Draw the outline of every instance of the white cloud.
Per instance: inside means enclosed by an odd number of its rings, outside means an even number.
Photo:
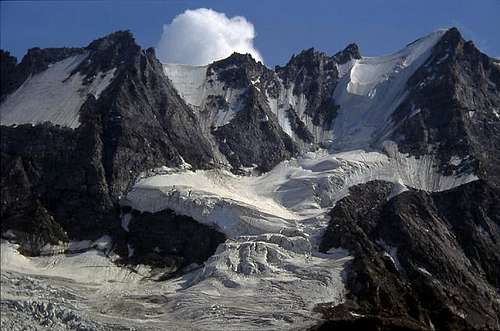
[[[261,55],[252,43],[256,35],[253,24],[240,16],[229,18],[223,13],[217,12],[211,9],[200,8],[193,10],[187,10],[183,13],[176,16],[170,24],[164,25],[162,35],[156,50],[158,58],[165,63],[175,63],[197,65],[204,65],[227,57],[234,52],[251,54],[254,59],[263,62]]]

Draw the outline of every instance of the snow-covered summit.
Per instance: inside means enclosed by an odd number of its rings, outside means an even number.
[[[408,87],[407,82],[419,67],[424,64],[431,54],[433,48],[447,30],[439,30],[415,41],[396,53],[378,57],[365,57],[352,61],[349,73],[340,80],[333,95],[335,102],[340,108],[332,126],[333,136],[333,148],[343,150],[353,148],[365,148],[376,142],[379,137],[387,133],[391,128],[390,117],[408,94]]]
[[[350,73],[350,79],[346,90],[351,94],[363,96],[375,96],[376,92],[376,87],[380,84],[404,73],[403,77],[406,78],[429,57],[432,48],[447,30],[439,30],[430,34],[411,43],[401,50],[395,53],[387,55],[375,57],[364,57],[355,61]],[[404,89],[404,85],[399,88]]]

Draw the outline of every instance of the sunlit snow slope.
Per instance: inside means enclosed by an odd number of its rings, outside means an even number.
[[[164,64],[163,67],[166,75],[170,80],[180,96],[190,106],[200,115],[202,123],[209,128],[213,126],[218,127],[226,124],[230,122],[238,111],[242,109],[243,95],[246,89],[241,89],[228,87],[218,80],[216,74],[212,72],[210,77],[206,76],[209,66],[196,66],[173,64]],[[225,101],[227,106],[223,107],[212,102],[214,97],[218,97]]]
[[[332,129],[334,136],[334,148],[344,150],[354,148],[366,147],[375,141],[390,133],[391,128],[396,124],[390,122],[390,116],[407,96],[407,81],[415,72],[430,56],[432,48],[447,30],[439,30],[410,44],[399,52],[389,55],[378,57],[366,57],[352,62],[352,67],[349,74],[344,76],[340,81],[333,95],[335,101],[340,107]]]
[[[88,94],[92,94],[98,99],[103,90],[109,85],[113,78],[115,69],[104,73],[98,73],[95,78],[90,84],[84,85],[83,81],[84,77],[79,73],[72,73],[87,57],[86,53],[67,58],[51,65],[44,71],[29,77],[19,88],[8,96],[0,105],[0,121],[2,125],[23,124],[35,124],[46,122],[74,128],[79,127],[79,111],[86,99]]]

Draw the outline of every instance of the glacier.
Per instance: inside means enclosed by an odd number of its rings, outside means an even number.
[[[339,112],[330,128],[316,127],[306,113],[307,101],[305,95],[295,95],[293,85],[286,87],[279,79],[278,96],[273,98],[266,94],[269,107],[286,133],[294,137],[284,111],[291,106],[318,141],[327,144],[329,149],[320,149],[283,162],[267,173],[242,176],[233,174],[228,169],[192,170],[187,167],[157,169],[142,175],[120,203],[139,211],[156,212],[167,209],[218,229],[228,238],[203,265],[176,279],[160,282],[151,280],[152,270],[146,266],[127,267],[115,265],[112,251],[89,244],[88,251],[79,254],[27,257],[20,255],[14,244],[2,240],[2,325],[9,325],[9,314],[16,312],[26,315],[26,326],[46,320],[59,321],[51,329],[65,329],[66,325],[94,330],[112,329],[124,326],[140,329],[191,329],[218,330],[222,328],[271,330],[308,327],[322,318],[311,310],[319,303],[342,304],[346,295],[345,279],[346,265],[353,258],[342,247],[324,254],[318,251],[319,240],[328,223],[328,213],[337,201],[348,195],[350,187],[373,180],[394,182],[393,196],[412,188],[432,192],[446,190],[478,179],[474,173],[455,173],[446,176],[439,171],[433,155],[413,156],[399,152],[397,144],[384,138],[394,129],[389,117],[406,96],[405,85],[407,80],[429,57],[432,48],[445,31],[439,30],[409,45],[402,50],[390,55],[353,60],[338,67],[340,78],[332,96],[339,105]],[[36,123],[46,121],[74,128],[78,126],[78,111],[83,103],[81,77],[74,75],[65,84],[61,81],[86,57],[82,55],[58,62],[44,72],[30,78],[1,105],[2,124]],[[164,72],[184,101],[203,119],[207,128],[226,125],[242,107],[244,89],[226,88],[214,74],[210,82],[207,75],[209,66],[198,67],[174,64],[163,64]],[[113,74],[111,70],[85,90],[98,95],[112,80]],[[211,108],[206,112],[209,96],[219,96],[228,103],[228,109]],[[121,226],[126,232],[132,215],[124,214]],[[45,99],[40,112],[34,110],[34,100]],[[55,296],[59,308],[48,305]],[[368,147],[378,142],[379,149]]]
[[[65,313],[77,314],[79,323],[90,329],[111,329],[125,321],[141,329],[146,325],[152,328],[164,328],[217,330],[230,324],[236,329],[287,329],[292,326],[304,328],[315,323],[320,317],[310,312],[316,304],[328,302],[335,304],[343,302],[345,294],[344,278],[346,263],[351,260],[349,252],[340,248],[325,254],[318,252],[319,239],[328,222],[327,214],[333,204],[348,194],[348,188],[354,185],[377,179],[399,183],[395,195],[402,189],[415,188],[429,191],[442,190],[476,179],[474,175],[442,176],[432,167],[432,160],[418,159],[401,154],[388,142],[384,153],[359,150],[334,154],[322,150],[283,162],[270,172],[261,175],[239,176],[224,170],[191,170],[187,167],[159,169],[161,174],[141,178],[121,203],[137,210],[155,212],[169,207],[179,214],[191,216],[200,222],[213,225],[226,234],[228,239],[204,265],[179,278],[159,283],[149,279],[152,271],[148,266],[120,267],[113,263],[113,254],[103,245],[87,244],[90,248],[86,253],[35,257],[21,256],[12,243],[2,242],[2,273],[6,286],[2,286],[2,303],[9,313],[11,304],[22,302],[23,310],[50,309],[40,303],[47,303],[52,295],[69,296],[65,291],[72,287],[72,294],[85,299],[83,310],[81,300],[69,299],[60,307],[71,307],[70,303],[81,306]],[[29,281],[40,286],[32,296],[19,296],[24,289],[13,288],[12,279],[22,279],[21,283]],[[151,297],[161,297],[158,302],[150,303]],[[129,214],[125,214],[123,226],[127,226]],[[127,310],[124,303],[130,304],[135,311]],[[97,312],[106,311],[104,315]]]
[[[264,293],[274,293],[264,300],[291,323],[307,323],[298,317],[316,304],[333,301],[335,305],[344,301],[345,287],[343,276],[346,262],[352,258],[343,248],[325,255],[318,252],[319,240],[329,220],[327,214],[333,204],[348,194],[349,187],[373,180],[384,180],[396,183],[392,196],[400,193],[409,188],[436,191],[445,190],[477,179],[476,175],[466,174],[443,176],[437,171],[431,158],[424,157],[419,159],[399,153],[394,143],[386,142],[384,153],[359,150],[333,154],[325,150],[307,154],[301,157],[283,162],[270,172],[255,176],[239,176],[225,170],[182,170],[141,178],[121,203],[140,211],[156,212],[169,208],[180,214],[190,216],[202,223],[212,225],[227,235],[228,239],[200,269],[191,273],[192,280],[187,285],[190,290],[204,293],[210,289],[211,296],[205,301],[195,300],[190,305],[191,313],[197,326],[203,329],[218,329],[231,320],[235,327],[248,329],[262,328],[262,320],[254,321],[249,316],[266,316],[261,310]],[[201,317],[194,312],[198,309],[200,314],[209,303],[222,307],[216,319],[212,318],[207,324],[198,324]],[[270,329],[286,327],[278,318],[269,323]],[[281,312],[284,298],[291,303],[290,309]]]

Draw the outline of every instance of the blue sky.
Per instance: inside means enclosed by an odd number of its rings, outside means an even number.
[[[0,45],[20,59],[30,47],[84,46],[98,37],[119,29],[130,29],[142,47],[156,46],[161,36],[163,24],[170,23],[173,18],[187,9],[206,7],[225,13],[229,17],[241,15],[254,24],[257,36],[254,42],[268,66],[286,63],[292,54],[311,47],[333,54],[352,41],[360,46],[362,54],[368,56],[383,54],[397,50],[409,42],[438,28],[454,26],[458,27],[467,39],[473,39],[478,47],[491,56],[500,58],[500,0],[434,0],[390,1],[386,0],[356,1],[232,1],[228,0],[208,1],[23,1],[1,2]]]

